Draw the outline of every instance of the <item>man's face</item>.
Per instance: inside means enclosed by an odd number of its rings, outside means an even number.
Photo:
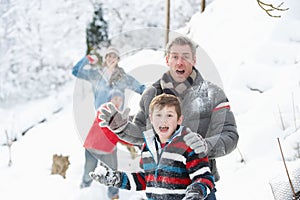
[[[179,126],[184,118],[182,116],[178,116],[175,109],[175,106],[166,106],[161,109],[160,109],[156,106],[155,106],[152,113],[151,112],[150,118],[152,125],[156,133],[158,134],[160,139],[162,143],[165,143],[172,135],[176,129],[178,124]]]
[[[166,61],[167,65],[171,68],[169,70],[172,77],[176,82],[183,82],[189,77],[192,72],[193,66],[194,66],[196,62],[196,58],[192,55],[192,51],[189,45],[173,45],[170,49],[170,51],[166,57]]]

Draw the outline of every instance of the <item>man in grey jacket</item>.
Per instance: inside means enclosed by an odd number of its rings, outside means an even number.
[[[210,167],[216,181],[220,179],[216,166],[216,158],[226,155],[233,151],[236,147],[239,138],[234,116],[230,108],[229,102],[223,90],[216,85],[208,81],[204,80],[198,70],[194,67],[196,63],[196,48],[192,41],[185,37],[176,37],[167,47],[166,63],[170,69],[163,74],[162,78],[146,89],[143,94],[139,105],[140,107],[132,122],[129,122],[127,117],[123,113],[119,113],[112,105],[107,105],[108,109],[101,108],[103,115],[101,117],[103,121],[102,126],[107,126],[117,134],[121,138],[131,143],[139,144],[144,141],[142,132],[152,128],[149,118],[149,105],[152,99],[157,95],[164,93],[173,94],[180,98],[182,105],[182,111],[184,118],[183,125],[191,129],[191,133],[184,138],[187,145],[191,146],[197,153],[202,153],[208,156],[210,160]],[[208,195],[207,199],[216,199],[214,190]]]

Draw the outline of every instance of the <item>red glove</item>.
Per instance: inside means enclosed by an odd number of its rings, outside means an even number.
[[[87,55],[87,59],[88,59],[90,64],[96,64],[98,61],[98,59],[96,55]]]

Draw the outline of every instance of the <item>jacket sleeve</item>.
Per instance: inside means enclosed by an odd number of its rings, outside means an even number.
[[[214,182],[214,178],[210,170],[209,165],[208,157],[203,157],[193,151],[188,154],[189,155],[186,162],[186,167],[189,174],[190,178],[192,181],[191,185],[196,184],[200,184],[204,187],[199,187],[203,189],[202,194],[203,194],[207,193],[207,189],[212,190],[215,186]],[[189,186],[192,187],[194,186]]]
[[[145,85],[140,83],[141,82],[139,82],[133,77],[129,75],[127,75],[127,79],[129,86],[130,84],[130,89],[136,92],[137,93],[142,94],[145,89]]]
[[[88,70],[84,69],[84,66],[90,63],[89,62],[89,61],[85,55],[73,68],[72,71],[72,73],[75,77],[80,78],[85,80],[89,80],[90,78],[89,79],[90,70]]]
[[[211,118],[208,130],[205,138],[208,144],[209,151],[208,156],[210,159],[220,157],[230,153],[237,147],[239,137],[235,120],[233,113],[230,109],[230,105],[228,100],[223,90],[216,86],[212,88],[213,98],[213,106],[212,111]]]
[[[144,172],[135,172],[131,173],[127,172],[122,172],[122,182],[120,187],[121,189],[125,189],[134,191],[138,191],[145,190],[146,188],[146,183],[145,176]]]
[[[118,135],[121,139],[133,144],[141,145],[144,141],[144,138],[142,134],[144,131],[149,129],[149,123],[150,125],[148,114],[149,116],[149,106],[151,101],[155,95],[156,91],[155,87],[150,86],[152,87],[147,88],[142,95],[139,105],[139,109],[136,115],[134,116],[133,121],[128,123],[126,127],[122,132],[118,133]]]

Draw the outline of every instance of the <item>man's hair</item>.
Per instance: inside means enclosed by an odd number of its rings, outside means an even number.
[[[167,52],[165,53],[169,54],[170,52],[171,47],[174,45],[189,45],[192,52],[193,57],[196,56],[196,46],[189,38],[182,36],[178,36],[180,37],[177,37],[173,40],[168,43],[167,46],[166,50]]]
[[[154,107],[156,107],[160,110],[167,106],[168,107],[174,106],[175,108],[175,110],[179,118],[181,115],[181,103],[179,99],[175,96],[170,94],[166,94],[164,93],[154,97],[151,102],[149,108],[149,112],[152,113],[154,109]]]

